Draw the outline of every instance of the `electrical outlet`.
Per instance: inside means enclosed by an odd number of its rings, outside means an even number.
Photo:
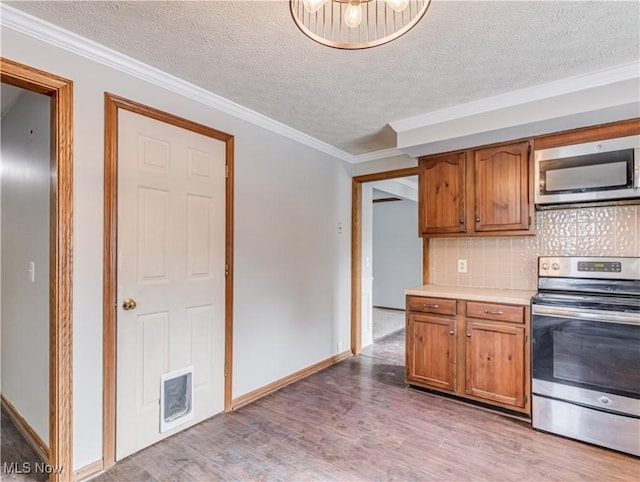
[[[457,268],[458,273],[466,273],[467,271],[467,260],[465,259],[458,259],[457,264],[458,262],[458,270]]]

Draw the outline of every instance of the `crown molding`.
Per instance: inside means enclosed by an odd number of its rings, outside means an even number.
[[[216,109],[327,154],[350,163],[355,162],[356,156],[344,151],[266,116],[165,72],[134,59],[86,38],[16,9],[0,3],[0,22],[1,26],[70,52],[122,72]]]
[[[0,26],[14,31],[117,70],[233,116],[351,164],[410,155],[396,148],[392,148],[354,155],[200,87],[69,31],[7,5],[0,3]],[[616,82],[640,77],[640,60],[598,71],[572,77],[491,97],[393,122],[389,124],[396,132],[403,132],[417,128],[441,123],[495,110],[575,92]]]
[[[394,121],[389,124],[397,133],[463,118],[475,115],[564,95],[631,79],[640,79],[640,61],[634,61],[597,71],[578,75],[490,97],[401,120]]]

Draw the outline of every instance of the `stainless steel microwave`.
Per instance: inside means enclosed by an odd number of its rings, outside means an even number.
[[[535,202],[541,209],[548,205],[633,199],[640,199],[640,135],[631,136],[559,147],[535,151]]]

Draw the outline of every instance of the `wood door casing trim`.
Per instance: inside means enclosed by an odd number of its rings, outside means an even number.
[[[233,231],[234,137],[221,131],[151,107],[105,92],[104,224],[103,289],[103,460],[105,470],[115,464],[116,384],[116,332],[117,308],[115,304],[117,283],[117,190],[118,168],[118,109],[122,109],[225,142],[226,146],[225,227],[225,263],[229,273],[225,278],[225,352],[224,411],[230,410],[232,401],[233,295]]]
[[[0,76],[2,82],[51,97],[51,127],[50,248],[49,331],[50,346],[49,363],[49,464],[63,467],[62,473],[51,472],[50,481],[70,480],[72,476],[72,331],[72,273],[73,239],[73,84],[70,80],[0,57]]]
[[[362,283],[361,279],[362,267],[362,221],[361,217],[362,211],[362,183],[353,178],[352,181],[352,228],[351,251],[351,351],[353,355],[361,354],[361,327],[362,323],[361,310]]]
[[[116,356],[116,308],[113,301],[116,297],[116,268],[117,264],[116,247],[116,239],[117,229],[116,216],[117,206],[116,202],[117,182],[117,133],[118,129],[117,106],[114,102],[110,102],[105,93],[105,133],[104,198],[103,285],[103,467],[107,468],[115,463],[115,438],[116,396],[115,384]]]
[[[225,223],[226,235],[226,262],[228,275],[226,276],[225,293],[225,360],[224,373],[225,379],[224,410],[228,411],[232,409],[232,384],[233,366],[232,362],[233,344],[233,303],[234,243],[234,167],[235,139],[232,135],[226,141],[226,163],[227,169],[226,176],[226,193],[225,197],[226,209]]]
[[[352,181],[351,252],[351,352],[355,355],[360,354],[362,349],[361,332],[362,328],[361,309],[362,285],[361,280],[362,262],[361,258],[362,254],[362,187],[363,183],[418,175],[418,166],[414,167],[381,172],[353,177]],[[424,252],[428,249],[428,242],[423,244],[423,260],[428,258],[428,253]],[[428,283],[428,276],[423,270],[423,282]]]

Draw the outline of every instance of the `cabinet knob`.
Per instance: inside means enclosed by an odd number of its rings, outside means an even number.
[[[465,222],[464,218],[461,218],[459,221],[460,224],[464,224]]]
[[[475,219],[476,222],[480,222],[480,218],[478,215]]]
[[[449,333],[450,335],[454,335],[455,334],[453,330],[450,330]]]
[[[469,333],[466,333],[466,335],[467,337],[471,337],[471,333],[467,332]]]

